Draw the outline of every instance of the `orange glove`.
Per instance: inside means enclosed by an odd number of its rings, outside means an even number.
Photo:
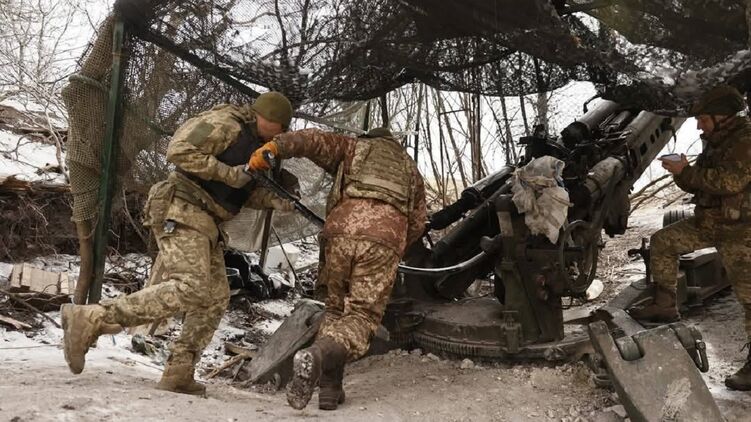
[[[274,156],[278,156],[278,146],[274,141],[270,141],[265,144],[253,152],[248,163],[249,171],[256,171],[267,170],[270,168],[270,164],[264,157],[266,152],[270,153]]]

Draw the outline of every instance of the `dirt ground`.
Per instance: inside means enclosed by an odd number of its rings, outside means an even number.
[[[349,365],[345,380],[348,401],[336,412],[319,411],[314,403],[302,412],[288,407],[283,393],[264,388],[247,389],[231,385],[229,379],[217,377],[208,381],[208,398],[200,398],[159,391],[152,388],[162,372],[158,359],[135,353],[131,350],[129,337],[124,334],[102,337],[97,348],[88,353],[85,372],[73,376],[68,370],[59,347],[62,333],[47,323],[44,330],[31,334],[0,329],[0,421],[145,421],[158,420],[203,421],[211,420],[234,421],[256,420],[261,421],[311,420],[342,421],[524,421],[595,422],[620,421],[617,396],[610,391],[595,387],[588,368],[581,362],[550,367],[541,364],[509,365],[446,360],[419,352],[393,351],[385,355],[368,357]],[[741,312],[731,293],[727,292],[708,302],[706,307],[687,316],[684,322],[698,326],[707,341],[711,370],[704,376],[727,421],[751,421],[751,394],[728,391],[723,384],[723,379],[741,365],[746,352],[740,350],[744,342]],[[590,306],[603,303],[639,274],[643,263],[630,261],[625,255],[626,249],[638,246],[638,238],[660,226],[661,211],[636,215],[629,234],[609,241],[601,257],[600,278],[605,283],[605,292]],[[223,339],[244,337],[244,329],[224,326],[204,355],[204,365],[215,366],[227,358],[220,349]],[[283,304],[266,307],[264,314],[283,318],[286,308]],[[271,332],[281,322],[273,319],[262,323],[260,331]]]
[[[76,377],[69,373],[59,349],[47,348],[31,357],[14,360],[3,359],[3,382],[0,388],[0,414],[4,420],[23,421],[177,420],[192,421],[220,420],[231,421],[257,420],[261,421],[317,419],[336,421],[369,420],[398,421],[464,421],[591,420],[594,410],[612,404],[610,393],[589,387],[587,369],[580,365],[557,368],[517,368],[491,367],[460,369],[458,362],[436,361],[415,354],[399,355],[392,354],[367,358],[352,365],[347,372],[347,403],[335,413],[319,411],[315,405],[301,412],[287,407],[283,392],[263,393],[234,388],[223,382],[211,382],[207,398],[198,398],[152,389],[160,371],[137,358],[114,357],[105,350],[92,352],[84,372]]]

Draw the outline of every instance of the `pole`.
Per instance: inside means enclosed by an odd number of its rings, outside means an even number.
[[[263,272],[267,259],[268,251],[269,247],[273,216],[273,209],[264,210],[264,223],[262,235],[262,242],[259,260],[259,265]],[[269,172],[274,179],[279,177],[281,170],[281,162],[279,161],[273,164],[271,171]]]
[[[117,19],[113,29],[113,41],[111,79],[106,119],[106,127],[102,153],[101,177],[98,195],[99,206],[97,223],[94,235],[94,278],[89,290],[88,303],[96,303],[100,300],[103,281],[111,213],[113,196],[117,177],[117,158],[118,154],[121,117],[121,96],[124,70],[123,49],[125,33],[123,20]]]

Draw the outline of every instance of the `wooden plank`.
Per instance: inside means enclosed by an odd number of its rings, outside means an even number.
[[[24,279],[28,273],[29,275],[29,290],[36,292],[50,294],[52,295],[57,294],[58,290],[59,277],[59,273],[47,271],[36,268],[24,268]]]
[[[21,277],[23,270],[23,264],[15,264],[10,278],[10,289],[12,290],[21,289]]]
[[[21,278],[21,286],[20,286],[22,290],[30,290],[31,283],[32,271],[31,273],[32,267],[28,264],[23,264],[23,268]]]

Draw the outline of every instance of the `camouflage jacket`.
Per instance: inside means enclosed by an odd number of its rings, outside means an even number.
[[[221,104],[186,121],[175,133],[167,148],[167,159],[182,171],[198,178],[226,183],[234,183],[240,175],[240,169],[228,165],[215,158],[237,141],[242,129],[240,121],[247,123],[255,132],[255,113],[247,106],[240,106]],[[199,185],[184,174],[173,172],[168,179],[177,185],[177,196],[198,206],[211,215],[217,222],[231,219],[233,215],[220,205]],[[259,209],[271,207],[271,201],[275,196],[272,192],[264,188],[254,188],[245,204],[246,207]]]
[[[715,218],[722,222],[743,221],[751,221],[751,198],[749,191],[751,180],[751,121],[745,117],[736,117],[719,130],[704,138],[707,142],[703,152],[698,157],[695,164],[686,166],[680,174],[674,177],[675,183],[683,190],[694,195],[694,201],[697,206],[697,216]]]
[[[328,213],[323,232],[324,237],[346,236],[374,241],[392,249],[401,256],[408,245],[420,238],[424,232],[426,219],[426,206],[424,182],[414,162],[410,159],[410,167],[415,183],[410,200],[411,208],[406,215],[393,206],[381,200],[369,198],[353,198],[343,192],[347,186],[341,186],[342,191],[332,194],[328,198],[339,198],[335,204],[327,204]],[[338,173],[339,166],[343,166],[342,173],[347,174],[352,164],[358,139],[346,136],[313,129],[307,129],[279,135],[275,138],[280,158],[307,157],[334,177]]]

